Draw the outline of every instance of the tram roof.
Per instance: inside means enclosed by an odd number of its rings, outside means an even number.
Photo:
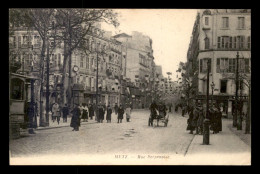
[[[10,73],[11,76],[16,76],[21,78],[30,79],[36,79],[34,80],[40,79],[38,77],[25,75],[14,73]]]

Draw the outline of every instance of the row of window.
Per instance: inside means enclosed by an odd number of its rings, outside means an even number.
[[[30,66],[32,61],[35,60],[37,60],[38,55],[28,54],[22,54],[24,55],[17,54],[19,55],[15,54],[14,55],[10,55],[12,58],[12,60],[10,61],[15,62],[13,61],[19,62],[23,64],[23,62],[26,66]]]
[[[219,73],[235,73],[237,60],[236,58],[217,58],[216,67],[216,72]],[[250,59],[248,58],[244,58],[246,59],[239,59],[238,62],[238,66],[239,72],[250,73]],[[208,69],[207,63],[209,59],[209,70],[211,73],[211,59],[204,58],[206,59],[200,59],[200,73],[206,73]]]
[[[116,51],[121,52],[121,50],[119,46],[117,45],[110,44],[112,45],[106,44],[102,44],[98,42],[96,44],[96,42],[92,40],[91,42],[90,39],[86,39],[86,49],[91,51],[95,51],[96,49],[100,51],[104,51],[110,48],[114,50],[118,50]]]
[[[222,37],[218,37],[217,44],[217,48],[224,49],[251,49],[251,38],[249,35],[247,38],[244,36],[233,36],[235,37],[227,36],[220,36]],[[204,40],[205,45],[205,49],[210,49],[210,44],[209,39],[207,36]]]
[[[244,36],[236,36],[232,37],[228,36],[221,36],[223,37],[218,37],[217,43],[217,47],[220,48],[229,49],[227,48],[233,49],[231,48],[237,49],[241,49],[246,48],[251,49],[251,38],[249,35],[247,38]]]
[[[10,44],[12,44],[14,48],[17,48],[17,45],[19,49],[21,46],[22,45],[32,45],[33,41],[32,38],[34,38],[34,44],[38,44],[42,42],[41,41],[40,36],[36,35],[35,36],[31,36],[24,35],[22,36],[11,36],[10,39]]]
[[[237,29],[245,29],[245,17],[238,17],[237,20]],[[223,29],[228,29],[229,27],[229,17],[222,17],[222,21],[221,24]],[[204,20],[205,27],[206,26],[210,25],[209,24],[209,17],[205,17]]]
[[[238,17],[237,20],[237,29],[245,29],[245,17]],[[222,28],[229,28],[229,17],[222,17]]]

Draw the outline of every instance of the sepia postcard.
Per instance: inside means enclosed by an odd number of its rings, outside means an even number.
[[[251,9],[135,9],[45,8],[9,8],[9,165],[16,165],[251,165]]]

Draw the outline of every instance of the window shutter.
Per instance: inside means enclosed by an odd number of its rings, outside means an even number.
[[[248,41],[247,39],[248,43],[248,47],[250,50],[251,46],[251,38],[252,37],[248,36]]]
[[[218,48],[222,47],[221,46],[221,37],[218,37]]]
[[[217,58],[217,73],[220,73],[220,58]]]
[[[200,59],[200,73],[202,73],[202,59]]]
[[[229,39],[229,48],[232,48],[232,43],[233,45],[232,41],[232,37],[229,37],[230,41]]]
[[[233,48],[236,48],[236,43],[237,45],[236,38],[235,36],[234,39],[233,37],[234,43]]]

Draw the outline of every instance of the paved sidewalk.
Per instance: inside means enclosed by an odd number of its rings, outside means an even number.
[[[203,135],[195,135],[185,156],[188,158],[193,159],[192,165],[196,164],[203,165],[213,165],[211,164],[218,165],[251,165],[251,147],[245,143],[235,134],[229,129],[229,125],[232,124],[232,120],[224,119],[222,121],[222,131],[218,134],[210,134],[210,145],[202,145],[203,139]]]

